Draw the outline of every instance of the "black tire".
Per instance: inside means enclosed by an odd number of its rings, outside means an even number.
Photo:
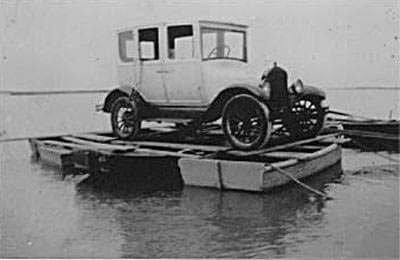
[[[240,94],[229,99],[223,108],[222,117],[222,127],[226,138],[233,148],[243,150],[256,150],[264,147],[267,143],[271,135],[272,127],[269,117],[269,110],[266,105],[253,96],[246,94]]]
[[[113,103],[111,110],[111,123],[113,132],[116,137],[123,139],[132,139],[137,136],[139,132],[141,124],[141,120],[140,120],[138,111],[136,103],[130,99],[126,96],[123,96],[116,99]]]
[[[305,97],[293,103],[285,114],[283,120],[285,128],[289,131],[290,135],[296,138],[304,139],[305,138],[311,138],[317,136],[321,130],[324,124],[325,112],[321,106],[321,100],[318,98],[309,97]]]

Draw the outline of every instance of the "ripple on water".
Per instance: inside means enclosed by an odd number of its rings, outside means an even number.
[[[373,154],[361,154],[345,151],[346,161],[343,166],[350,165],[352,157],[366,167],[356,174],[361,168],[346,167],[343,176],[337,171],[327,172],[306,181],[312,186],[328,193],[334,200],[322,200],[293,185],[267,194],[257,194],[241,192],[221,192],[209,189],[185,188],[180,191],[135,192],[133,186],[132,191],[104,191],[88,187],[77,187],[73,179],[63,179],[59,170],[30,161],[29,146],[24,143],[1,144],[0,221],[1,228],[0,257],[147,257],[159,258],[166,257],[292,257],[300,256],[323,257],[398,257],[399,229],[398,168],[376,159]],[[375,159],[375,167],[370,166]]]

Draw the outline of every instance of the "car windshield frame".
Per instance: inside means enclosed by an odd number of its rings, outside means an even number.
[[[201,53],[201,57],[202,61],[214,60],[218,60],[222,59],[239,61],[246,63],[247,63],[248,59],[247,50],[247,34],[246,30],[234,29],[220,27],[204,26],[200,26],[200,33]],[[220,56],[216,55],[215,57],[204,57],[208,54],[204,52],[204,48],[205,46],[204,41],[204,37],[205,31],[213,31],[217,34],[222,32],[224,36],[222,37],[224,40],[223,44],[225,45],[225,35],[228,31],[228,33],[233,33],[242,34],[242,38],[243,40],[241,44],[242,54],[242,58],[238,57]],[[215,48],[219,47],[218,46],[218,43],[216,42]],[[217,38],[216,41],[218,41]],[[218,52],[218,50],[215,51]]]

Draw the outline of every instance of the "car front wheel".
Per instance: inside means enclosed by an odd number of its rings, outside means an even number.
[[[135,137],[138,133],[140,129],[141,122],[139,118],[138,113],[137,106],[134,101],[125,96],[116,99],[112,105],[111,114],[111,123],[113,132],[116,137],[123,139],[131,139]]]
[[[242,94],[230,98],[225,105],[222,114],[222,127],[225,135],[228,141],[232,146],[234,148],[242,150],[254,150],[259,149],[265,146],[270,138],[272,126],[269,117],[269,110],[266,105],[253,96],[246,94]]]
[[[285,127],[289,132],[291,136],[299,138],[310,138],[315,136],[319,133],[323,126],[324,121],[325,113],[321,105],[321,100],[316,98],[308,97],[304,97],[293,104],[289,109],[283,119]]]

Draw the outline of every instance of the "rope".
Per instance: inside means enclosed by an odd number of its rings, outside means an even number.
[[[285,171],[279,167],[272,164],[266,163],[266,164],[270,166],[274,169],[278,171],[280,173],[289,178],[297,184],[305,189],[309,191],[326,199],[333,199],[333,198],[322,192],[315,189],[301,181],[289,173]]]
[[[378,156],[379,156],[390,161],[391,161],[395,162],[399,164],[400,162],[400,160],[393,158],[392,157],[381,154],[377,153],[379,152],[374,151],[368,147],[362,144],[357,141],[356,142],[353,138],[352,141],[352,142],[360,148],[366,150],[371,151]]]

